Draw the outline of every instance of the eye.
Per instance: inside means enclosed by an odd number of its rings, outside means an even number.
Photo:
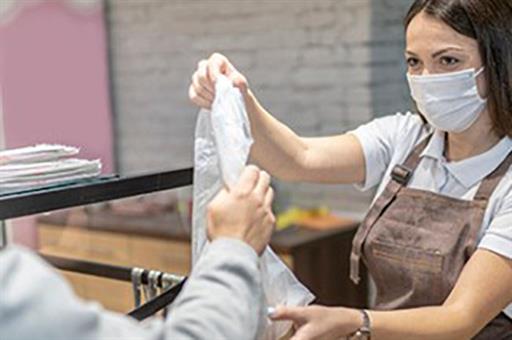
[[[407,65],[411,68],[413,68],[417,67],[420,62],[417,58],[413,57],[410,57],[406,58],[406,60]]]
[[[441,64],[448,66],[451,66],[457,64],[459,61],[459,59],[452,57],[448,56],[444,56],[440,58]]]

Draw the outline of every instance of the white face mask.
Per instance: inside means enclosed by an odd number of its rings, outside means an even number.
[[[431,75],[413,75],[407,74],[407,77],[412,97],[416,103],[420,111],[431,125],[440,130],[450,132],[462,132],[471,126],[477,119],[486,106],[487,100],[480,97],[477,86],[476,78],[484,70],[483,66],[477,73],[474,69],[469,69],[457,72]]]

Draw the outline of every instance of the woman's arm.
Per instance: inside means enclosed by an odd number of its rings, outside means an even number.
[[[349,134],[319,138],[303,138],[299,136],[288,127],[276,119],[261,106],[254,95],[249,89],[247,80],[229,61],[225,56],[215,53],[209,59],[199,62],[198,67],[192,78],[192,82],[189,89],[189,96],[192,102],[200,107],[210,109],[215,96],[215,79],[221,74],[227,76],[241,91],[244,97],[248,114],[251,124],[251,130],[255,142],[251,151],[251,159],[274,176],[287,181],[297,181],[331,183],[351,183],[362,182],[365,177],[365,162],[362,147],[356,137]]]
[[[251,159],[274,176],[287,181],[295,181],[325,183],[334,183],[347,184],[365,181],[365,163],[362,146],[354,135],[348,134],[316,138],[304,138],[299,136],[288,127],[276,119],[261,106],[250,90],[245,101],[251,125],[252,134],[255,142],[251,151]]]
[[[466,265],[450,295],[442,306],[423,307],[394,311],[369,311],[372,327],[372,339],[399,339],[403,340],[430,339],[468,339],[475,335],[504,308],[512,302],[512,260],[506,258],[487,250],[478,249]],[[303,308],[279,307],[271,318],[278,320],[292,319],[298,328],[296,339],[312,339],[327,335],[339,337],[348,335],[360,327],[363,321],[357,310],[339,307],[335,308],[313,306]]]
[[[375,339],[393,339],[399,336],[403,339],[461,339],[470,338],[475,335],[504,308],[512,302],[512,260],[506,258],[487,250],[478,249],[466,265],[450,295],[442,306],[421,308],[392,312],[371,312],[373,332]]]

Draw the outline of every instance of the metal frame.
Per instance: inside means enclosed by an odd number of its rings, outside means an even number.
[[[6,223],[4,221],[0,220],[0,248],[4,247],[8,244],[7,227]]]
[[[161,294],[153,298],[142,305],[138,306],[140,301],[135,301],[137,307],[126,314],[140,321],[145,319],[166,308],[176,299],[184,285],[187,278],[166,273],[139,268],[134,268],[93,262],[81,260],[71,259],[47,255],[40,256],[53,266],[62,270],[105,278],[135,283],[134,282],[134,273],[138,273],[141,284],[147,285],[152,283],[151,276],[157,279],[157,286],[164,290]]]
[[[175,300],[182,289],[187,279],[188,278],[184,278],[181,282],[154,298],[137,308],[126,314],[137,320],[141,321],[168,307]]]
[[[44,212],[116,199],[191,185],[193,181],[193,168],[129,177],[111,177],[82,181],[72,184],[8,194],[0,196],[0,220],[4,220]]]
[[[5,147],[5,138],[4,119],[3,100],[2,93],[0,90],[0,149],[4,149]],[[5,247],[8,243],[8,234],[7,236],[8,230],[7,232],[8,227],[6,223],[4,221],[0,220],[0,248]]]
[[[53,266],[61,270],[90,275],[121,281],[132,282],[132,274],[135,268],[101,263],[82,260],[72,259],[49,255],[39,254],[42,258]],[[161,278],[165,275],[174,284],[181,282],[185,278],[183,277],[167,273],[157,272],[161,274],[159,280],[159,287],[165,287]],[[149,274],[156,271],[145,269],[141,269],[140,275],[142,284],[149,284]]]
[[[109,0],[102,0],[103,14],[104,32],[106,44],[106,58],[108,74],[107,82],[108,82],[110,110],[112,121],[113,154],[117,156],[114,159],[114,166],[117,171],[122,171],[121,162],[120,163],[121,154],[118,135],[120,135],[118,122],[117,99],[117,95],[115,86],[113,49],[110,16],[111,6]]]

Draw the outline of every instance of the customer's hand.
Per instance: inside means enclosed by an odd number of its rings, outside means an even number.
[[[239,88],[244,96],[246,96],[248,92],[248,83],[245,77],[239,72],[235,68],[226,57],[218,53],[213,53],[208,60],[201,60],[198,64],[198,66],[192,77],[192,82],[189,88],[189,97],[192,102],[202,108],[210,109],[215,96],[215,83],[219,75],[224,75],[233,82],[234,86]]]
[[[274,195],[273,190],[270,186],[270,176],[265,172],[260,170],[255,166],[251,165],[246,167],[241,175],[239,182],[229,190],[223,189],[213,200],[209,205],[207,214],[208,232],[208,237],[212,240],[221,237],[235,238],[243,241],[250,245],[259,255],[261,255],[269,241],[274,228],[275,218],[271,209],[271,205]]]

